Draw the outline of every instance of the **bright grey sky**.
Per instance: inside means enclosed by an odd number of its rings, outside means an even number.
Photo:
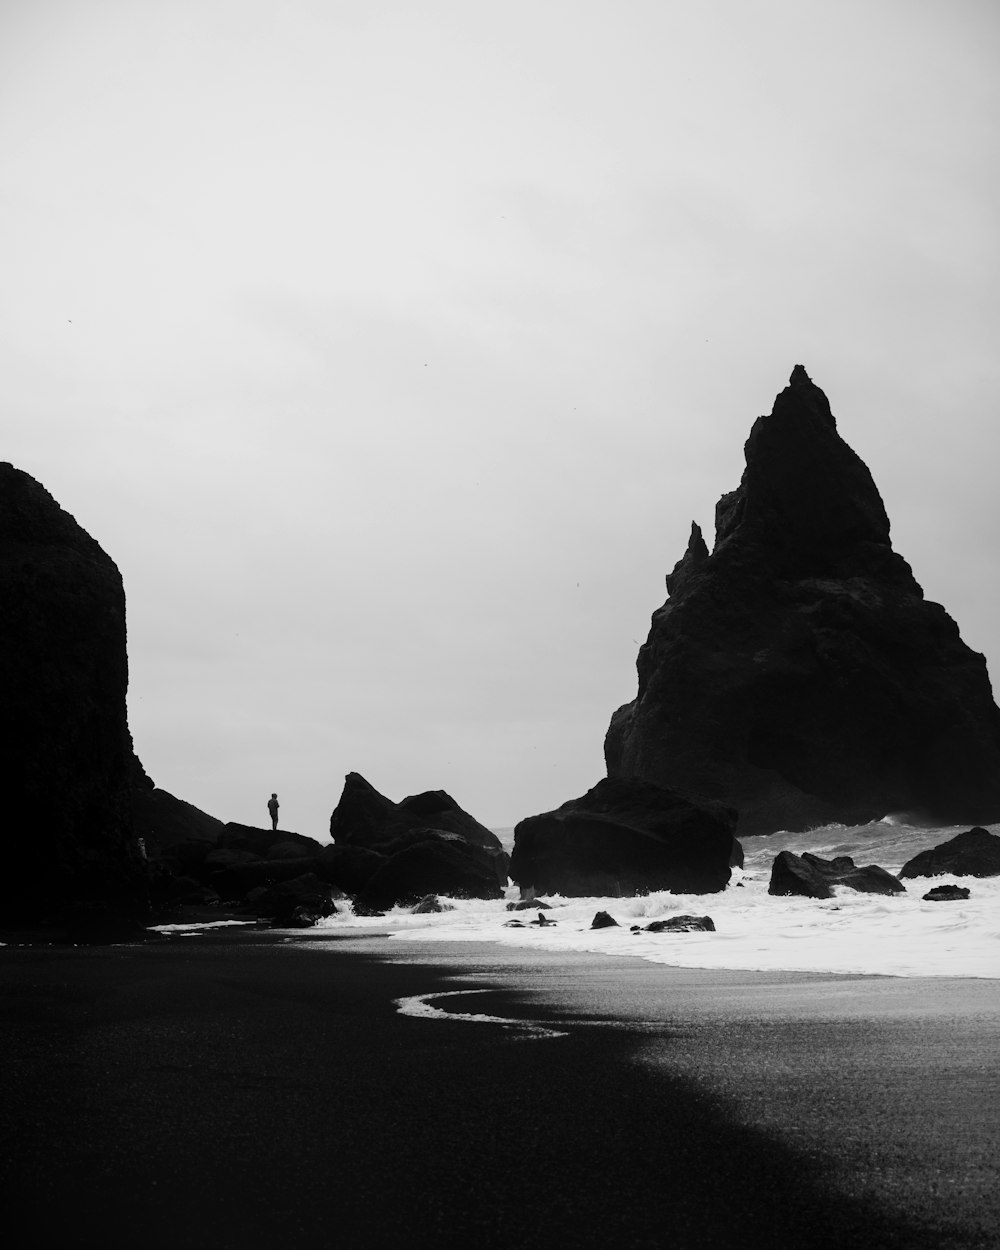
[[[5,0],[0,8],[0,367],[5,398],[1,456],[38,478],[119,563],[128,597],[131,724],[137,751],[157,783],[224,819],[266,824],[266,796],[278,790],[284,827],[323,837],[347,770],[358,770],[390,797],[442,787],[485,823],[503,826],[583,792],[603,775],[602,739],[612,710],[635,695],[634,657],[695,517],[710,536],[715,500],[739,481],[745,436],[799,361],[828,393],[843,436],[869,464],[892,519],[895,546],[1000,675],[996,437],[1000,368],[997,123],[1000,118],[1000,10],[992,0],[503,0]]]

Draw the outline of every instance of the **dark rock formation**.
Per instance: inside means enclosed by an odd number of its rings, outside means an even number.
[[[922,901],[960,901],[970,898],[971,889],[951,884],[946,884],[932,889],[922,897]]]
[[[359,774],[352,772],[346,776],[343,792],[330,821],[330,834],[337,845],[363,846],[375,850],[395,841],[400,835],[415,829],[431,828],[459,835],[468,843],[492,850],[502,849],[499,838],[467,813],[444,791],[429,791],[405,798],[396,804],[381,794]]]
[[[509,911],[536,910],[538,909],[545,910],[551,909],[551,905],[539,898],[524,898],[513,902],[509,902],[505,908]]]
[[[452,897],[477,898],[501,898],[503,892],[497,877],[495,866],[483,849],[465,844],[458,835],[429,830],[426,836],[387,856],[359,894],[358,902],[365,910],[390,908],[396,904],[418,900],[428,894],[441,894]]]
[[[330,913],[325,907],[336,890],[336,873],[331,872],[326,855],[331,850],[314,839],[286,830],[270,830],[233,823],[225,824],[161,790],[148,789],[133,800],[147,846],[153,875],[154,902],[166,914],[176,907],[199,903],[234,908],[289,924],[296,909],[302,909],[298,924]],[[321,880],[323,889],[317,893],[311,883]],[[256,903],[265,898],[264,911]],[[310,886],[304,894],[302,885],[303,880]]]
[[[779,896],[795,895],[821,899],[834,897],[833,886],[844,886],[862,892],[889,895],[905,892],[905,888],[895,876],[877,865],[858,867],[850,856],[839,856],[829,861],[808,852],[800,856],[788,851],[781,851],[773,862],[768,894]]]
[[[346,894],[355,896],[359,894],[381,865],[386,862],[386,856],[362,847],[328,845],[323,848],[320,856],[318,872],[326,880],[336,885]]]
[[[150,784],[132,789],[132,802],[136,834],[143,838],[147,852],[151,856],[190,841],[214,845],[218,843],[225,827],[223,822],[167,792]]]
[[[698,931],[715,932],[716,928],[711,917],[704,916],[680,915],[654,921],[639,930],[637,925],[634,930],[657,933],[668,932],[694,932]]]
[[[554,811],[527,818],[516,826],[510,876],[524,888],[530,887],[541,893],[574,896],[618,896],[658,890],[701,893],[722,890],[730,880],[735,814],[717,805],[695,803],[643,780],[604,779],[581,798],[570,800]]]
[[[316,839],[290,831],[265,829],[231,822],[225,825],[218,838],[218,845],[221,849],[238,850],[248,852],[257,857],[268,858],[294,858],[313,857],[321,852],[322,846]]]
[[[0,783],[7,834],[0,890],[0,924],[47,921],[103,924],[144,919],[148,909],[148,873],[134,828],[131,802],[134,762],[126,715],[127,665],[124,591],[118,568],[92,537],[30,476],[5,463],[0,464],[0,687],[6,731],[0,758]]]
[[[406,798],[397,804],[385,797],[356,772],[346,776],[343,794],[331,817],[330,830],[336,845],[323,855],[331,879],[347,892],[357,895],[357,904],[366,910],[389,908],[397,903],[415,901],[428,894],[486,898],[499,898],[507,878],[508,859],[497,836],[465,812],[444,791],[430,791]]]
[[[607,912],[602,909],[596,912],[591,925],[591,929],[601,929],[611,927],[619,927],[618,922]]]
[[[444,904],[435,894],[428,894],[420,900],[412,909],[412,914],[436,914],[445,912],[453,909],[452,904]]]
[[[746,468],[739,487],[718,502],[714,548],[710,554],[696,525],[684,557],[667,578],[669,599],[656,613],[638,659],[638,696],[614,714],[604,745],[609,777],[638,777],[687,794],[719,800],[739,810],[739,834],[799,830],[834,821],[857,825],[897,812],[934,823],[1000,820],[1000,712],[994,702],[984,658],[963,644],[956,625],[940,605],[926,601],[907,563],[891,548],[888,517],[867,467],[841,438],[824,392],[797,365],[769,416],[757,418],[746,444]]]
[[[1000,837],[976,826],[933,848],[918,854],[904,864],[899,875],[904,878],[927,877],[945,874],[983,878],[1000,875]]]
[[[296,927],[306,927],[317,919],[336,913],[331,887],[313,873],[305,873],[285,881],[254,889],[248,894],[242,910],[256,916],[269,919],[277,924],[294,923]]]

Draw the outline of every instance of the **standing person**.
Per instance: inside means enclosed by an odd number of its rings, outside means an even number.
[[[272,793],[267,805],[271,817],[272,825],[272,830],[277,830],[278,826],[278,815],[279,805],[278,798],[276,793]]]

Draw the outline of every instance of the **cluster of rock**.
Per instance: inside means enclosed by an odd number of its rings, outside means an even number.
[[[902,812],[935,824],[1000,820],[1000,720],[983,657],[966,646],[944,608],[926,600],[908,565],[892,548],[887,514],[868,469],[841,437],[825,394],[798,365],[768,415],[756,419],[745,447],[746,468],[739,487],[718,501],[712,552],[695,523],[684,555],[667,578],[668,601],[653,614],[649,637],[638,653],[638,696],[614,714],[604,743],[608,778],[582,797],[516,826],[511,875],[523,886],[569,894],[614,894],[646,889],[706,892],[723,888],[729,879],[722,844],[729,837],[732,862],[740,862],[736,835],[802,830],[833,822],[859,824]],[[842,868],[856,888],[893,890],[880,869],[841,865],[833,870],[783,857],[777,883],[795,878],[818,898]]]
[[[323,852],[331,874],[343,890],[353,896],[355,911],[369,913],[434,894],[483,899],[501,898],[507,881],[509,860],[498,837],[461,808],[453,798],[442,790],[422,792],[396,803],[381,794],[357,772],[347,774],[342,794],[329,823],[334,845]]]
[[[350,773],[330,822],[335,843],[326,845],[298,833],[223,823],[164,791],[146,788],[135,795],[136,826],[146,846],[152,872],[154,903],[161,909],[221,907],[281,924],[309,924],[336,911],[335,899],[348,897],[356,914],[368,914],[409,902],[421,913],[445,910],[437,896],[500,898],[507,880],[507,858],[498,839],[442,791],[429,791],[394,804],[357,773]]]
[[[135,826],[148,855],[152,901],[159,919],[204,918],[216,909],[287,925],[304,926],[335,912],[334,898],[340,894],[324,864],[324,847],[316,840],[290,831],[263,829],[230,822],[226,824],[161,789],[146,788],[134,794]]]
[[[843,886],[862,892],[889,895],[905,893],[902,878],[924,878],[944,875],[983,877],[1000,876],[1000,838],[977,826],[931,849],[919,853],[904,864],[897,877],[878,865],[858,867],[850,856],[840,856],[827,860],[808,852],[798,855],[786,850],[779,853],[773,860],[768,893],[777,896],[797,896],[821,899],[834,898],[834,886]],[[949,884],[936,887],[921,897],[928,901],[949,901],[969,898],[970,889]]]
[[[905,888],[896,876],[877,865],[858,867],[850,856],[841,856],[828,860],[807,852],[800,856],[786,850],[778,854],[772,864],[769,894],[777,896],[795,895],[821,899],[833,898],[835,886],[845,886],[860,892],[890,895],[905,892]]]
[[[666,579],[668,594],[638,655],[638,696],[613,715],[604,746],[608,776],[584,795],[518,824],[510,862],[497,838],[440,790],[392,802],[352,772],[329,825],[334,844],[218,822],[151,785],[134,755],[126,717],[125,601],[119,570],[97,543],[28,474],[0,463],[0,681],[10,733],[0,760],[0,785],[9,829],[0,888],[0,923],[147,921],[152,904],[221,900],[276,919],[328,915],[338,891],[369,912],[439,894],[498,899],[509,873],[526,895],[613,896],[655,890],[703,894],[724,889],[743,854],[735,835],[867,822],[898,812],[939,824],[1000,822],[1000,720],[982,656],[968,649],[943,607],[926,601],[907,564],[891,547],[886,511],[868,469],[842,439],[824,394],[798,365],[772,409],[751,428],[742,480],[717,506],[712,551],[694,524],[686,553]],[[878,867],[783,853],[775,862],[771,892],[827,897],[835,885],[897,893],[903,885]],[[990,875],[996,872],[991,834],[969,830]],[[932,872],[954,871],[942,847]]]

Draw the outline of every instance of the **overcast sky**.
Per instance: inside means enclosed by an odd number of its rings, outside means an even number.
[[[635,696],[635,656],[694,517],[710,535],[716,499],[739,482],[746,434],[800,361],[829,396],[842,434],[870,466],[893,523],[894,544],[1000,678],[999,489],[997,477],[1000,8],[991,0],[3,0],[0,4],[0,374],[5,401],[0,456],[37,477],[119,564],[128,598],[131,726],[137,752],[157,784],[224,819],[267,824],[266,797],[278,790],[283,827],[324,838],[346,771],[358,770],[389,797],[443,787],[484,823],[504,826],[584,792],[603,775],[602,740],[613,709]]]

